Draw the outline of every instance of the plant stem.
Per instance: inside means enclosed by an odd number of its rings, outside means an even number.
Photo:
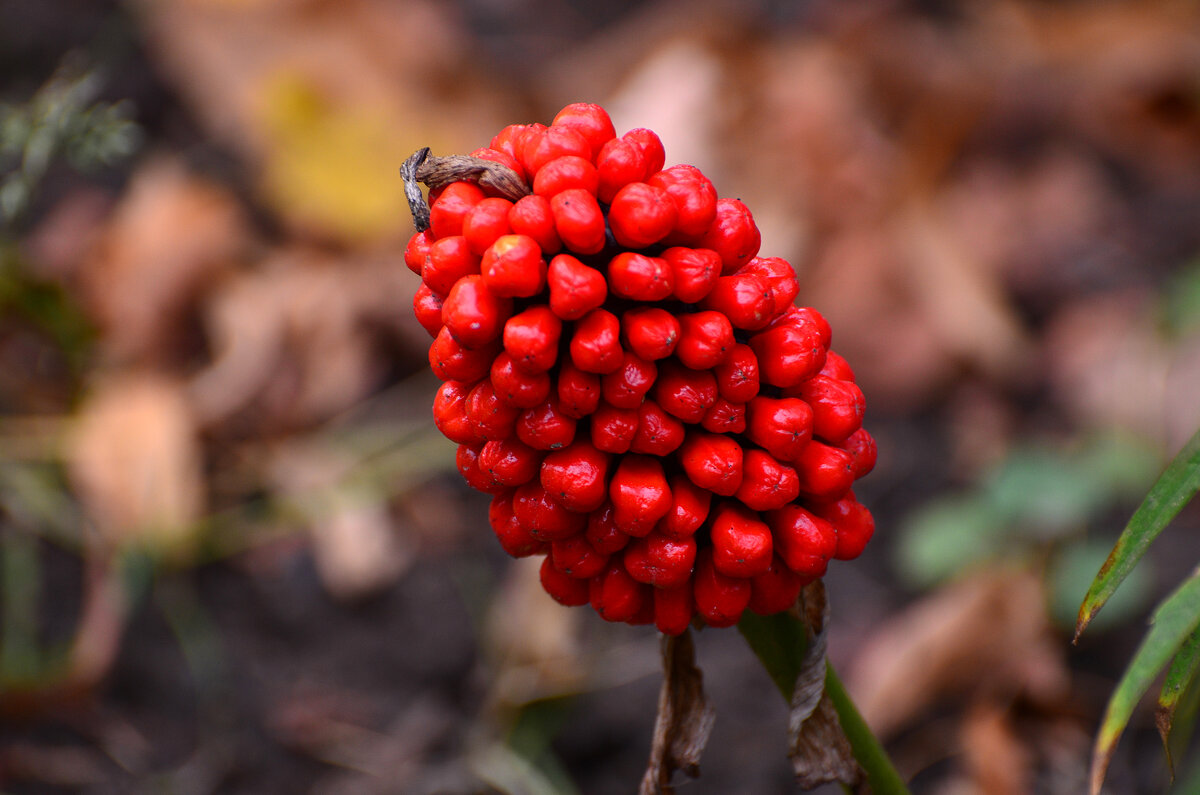
[[[827,663],[825,683],[825,690],[829,695],[842,727],[849,741],[855,757],[866,773],[869,786],[875,795],[886,795],[894,793],[907,795],[908,790],[884,749],[861,716],[831,664]]]
[[[738,625],[739,630],[787,702],[791,702],[794,685],[800,673],[807,642],[807,629],[799,619],[786,612],[764,617],[747,611]],[[857,710],[831,664],[826,661],[825,691],[829,696],[855,758],[866,774],[873,795],[909,795],[908,789],[881,745]]]

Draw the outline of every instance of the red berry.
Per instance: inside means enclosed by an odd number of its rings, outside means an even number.
[[[825,363],[819,374],[832,378],[844,381],[854,382],[855,378],[854,373],[848,362],[841,356],[832,350],[826,352]]]
[[[480,275],[468,275],[458,280],[443,303],[442,310],[442,320],[449,332],[465,347],[477,348],[495,340],[499,337],[512,311],[512,299],[500,297],[488,289]]]
[[[503,327],[503,343],[505,351],[512,357],[516,366],[526,372],[535,373],[548,371],[555,364],[563,322],[545,305],[535,305],[509,318]]]
[[[531,408],[540,404],[549,397],[551,390],[551,379],[547,373],[530,373],[517,367],[514,358],[506,352],[500,352],[492,362],[490,376],[496,395],[504,404],[518,408]]]
[[[543,561],[540,570],[540,580],[545,591],[558,602],[566,606],[579,606],[589,603],[589,588],[588,581],[575,578],[568,574],[557,569],[548,555]]]
[[[701,426],[710,433],[721,434],[742,434],[746,428],[746,404],[732,403],[719,396],[705,414],[701,421]]]
[[[775,554],[769,569],[765,572],[752,578],[752,593],[748,608],[760,615],[771,615],[788,609],[796,602],[803,587],[809,580],[793,572],[779,556]]]
[[[549,198],[568,189],[582,189],[593,195],[597,192],[599,180],[596,168],[589,160],[575,155],[565,155],[550,161],[537,172],[533,184],[534,193]]]
[[[762,329],[775,316],[773,292],[765,279],[753,273],[739,272],[735,274],[718,278],[712,290],[700,303],[701,308],[719,311],[726,315],[735,328],[749,330]]]
[[[623,549],[630,542],[631,537],[616,527],[613,517],[613,510],[611,502],[607,502],[589,515],[585,536],[590,544],[601,554],[610,555]]]
[[[607,296],[608,288],[603,273],[586,265],[573,256],[566,254],[558,254],[551,260],[548,271],[549,303],[551,310],[563,320],[576,320],[604,303]]]
[[[791,307],[800,290],[794,269],[785,259],[777,257],[755,257],[738,271],[738,273],[753,273],[763,278],[773,293],[774,305],[771,315],[776,316]]]
[[[591,441],[595,447],[608,453],[620,454],[628,451],[637,432],[639,421],[639,412],[634,409],[619,409],[602,402],[590,417]]]
[[[590,601],[591,605],[603,619],[612,622],[623,622],[633,620],[653,598],[651,588],[632,579],[621,562],[612,562],[604,572],[588,581]]]
[[[462,234],[463,219],[472,208],[485,198],[482,188],[473,183],[460,181],[447,184],[430,205],[430,227],[435,237],[439,239]]]
[[[720,256],[713,250],[698,248],[672,247],[664,250],[660,256],[670,264],[674,275],[674,296],[685,303],[697,303],[707,296],[721,275],[722,265]]]
[[[486,376],[496,355],[500,352],[499,339],[478,349],[468,349],[454,339],[447,328],[443,327],[431,345],[429,353],[430,366],[436,376],[443,381],[450,380],[474,382]]]
[[[768,453],[761,450],[752,449],[745,452],[743,467],[743,481],[734,496],[752,510],[765,511],[779,508],[799,497],[799,481],[795,470],[779,462]]]
[[[773,535],[776,551],[791,570],[803,577],[815,579],[823,576],[837,547],[837,537],[832,524],[794,503],[767,514],[766,518]]]
[[[809,442],[793,462],[799,479],[800,492],[824,500],[839,499],[850,489],[854,479],[854,461],[850,454],[844,450],[815,441]]]
[[[416,275],[421,276],[432,245],[436,239],[430,230],[426,229],[425,231],[415,233],[411,236],[404,253],[404,259],[407,267]]]
[[[497,296],[530,297],[540,292],[545,285],[546,267],[541,250],[533,238],[523,234],[512,234],[499,237],[482,256],[481,270],[484,282]]]
[[[510,234],[511,230],[508,218],[513,203],[503,198],[485,198],[471,209],[463,219],[463,235],[472,253],[481,257],[497,239],[504,235]]]
[[[635,537],[645,536],[652,530],[656,522],[669,511],[671,503],[671,494],[661,463],[657,458],[639,455],[626,455],[619,463],[609,485],[609,494],[613,507],[613,518],[617,528]]]
[[[533,194],[520,198],[509,211],[508,222],[513,233],[525,235],[533,239],[545,256],[549,256],[561,249],[562,243],[558,236],[549,200],[545,197]]]
[[[675,202],[666,190],[643,182],[632,182],[621,188],[613,198],[608,216],[608,222],[617,243],[632,249],[641,249],[660,241],[675,227],[678,211]]]
[[[607,494],[607,475],[610,457],[581,438],[565,448],[547,454],[541,465],[540,480],[542,485],[553,498],[569,510],[585,513],[595,510],[605,501]]]
[[[479,438],[490,441],[508,438],[513,432],[520,409],[507,406],[496,397],[491,381],[485,378],[476,385],[468,395],[465,408],[468,421],[472,423],[476,434]]]
[[[560,411],[556,397],[551,397],[546,401],[532,408],[524,410],[518,418],[516,425],[516,432],[519,439],[530,447],[540,450],[555,450],[564,447],[572,442],[575,436],[576,420],[564,414]]]
[[[641,405],[645,395],[654,383],[657,375],[657,369],[654,363],[640,358],[633,353],[625,352],[621,366],[616,370],[602,377],[602,394],[605,401],[616,408],[636,409]]]
[[[720,396],[733,403],[746,403],[758,395],[760,387],[760,381],[758,360],[753,350],[747,345],[739,343],[734,345],[726,360],[714,368],[714,372]]]
[[[819,372],[824,363],[826,351],[817,325],[786,313],[783,318],[750,338],[750,344],[759,361],[762,382],[785,388],[799,385]]]
[[[482,443],[466,414],[466,398],[475,384],[456,381],[446,381],[440,386],[433,403],[432,412],[435,425],[442,434],[452,441],[461,444],[475,444]]]
[[[608,265],[609,282],[613,294],[638,301],[653,302],[662,300],[670,296],[673,288],[673,274],[667,262],[661,258],[648,256],[639,253],[626,251],[616,255]]]
[[[684,441],[686,430],[682,422],[668,414],[654,400],[645,400],[637,410],[638,416],[637,430],[629,448],[630,452],[658,456],[666,456],[678,449]]]
[[[635,144],[642,150],[646,168],[646,175],[650,175],[660,171],[665,163],[665,151],[659,136],[651,130],[643,128],[638,128],[628,131],[622,138]]]
[[[533,537],[529,530],[520,523],[513,511],[512,490],[494,496],[489,508],[489,523],[502,547],[506,553],[515,558],[527,557],[545,551],[546,543]]]
[[[480,468],[496,483],[512,488],[526,484],[538,476],[543,455],[514,437],[486,442],[481,449],[478,460]]]
[[[834,445],[842,443],[861,427],[864,409],[864,400],[861,390],[852,382],[836,380],[822,375],[815,375],[795,388],[801,398],[811,406],[813,414],[813,435]]]
[[[711,533],[713,566],[721,573],[731,577],[749,578],[764,573],[770,568],[773,552],[772,534],[769,527],[759,519],[757,514],[736,503],[724,503],[715,510]]]
[[[846,440],[841,447],[851,455],[853,462],[854,479],[861,478],[873,470],[877,459],[877,449],[873,437],[864,429],[859,429]]]
[[[595,160],[598,174],[598,188],[597,195],[600,201],[610,203],[621,188],[630,183],[642,180],[646,172],[646,161],[641,147],[625,138],[614,138],[603,145]]]
[[[556,127],[552,126],[537,134],[527,135],[524,141],[520,159],[529,174],[533,176],[535,182],[541,169],[554,160],[566,156],[577,156],[585,160],[590,160],[592,156],[590,143],[575,130],[562,126]]]
[[[565,246],[578,254],[587,255],[599,253],[604,248],[606,237],[605,218],[594,195],[583,189],[575,188],[562,191],[551,198],[550,205],[555,224],[555,230]]]
[[[691,481],[698,486],[723,496],[732,496],[740,486],[743,475],[743,452],[741,447],[734,439],[690,429],[680,451],[680,462]]]
[[[507,491],[505,486],[494,481],[480,467],[478,457],[482,445],[472,445],[460,444],[457,449],[456,456],[456,467],[468,485],[475,490],[491,494],[495,494]]]
[[[615,137],[615,130],[609,115],[601,106],[591,103],[571,103],[564,107],[554,118],[551,127],[568,127],[582,136],[590,145],[593,159],[604,145]]]
[[[737,623],[750,601],[752,589],[751,582],[747,579],[730,577],[718,571],[713,564],[713,555],[710,547],[698,551],[693,580],[696,610],[708,625],[715,627],[727,627]]]
[[[747,403],[747,437],[755,444],[763,448],[780,461],[795,462],[811,443],[812,431],[812,410],[805,402],[797,398],[771,398],[759,395]]]
[[[680,338],[676,348],[675,354],[684,365],[696,371],[714,367],[725,361],[736,343],[731,323],[723,314],[713,311],[701,311],[677,316],[681,327]]]
[[[690,536],[681,539],[669,537],[652,531],[648,536],[634,539],[624,550],[623,560],[626,570],[636,580],[660,588],[675,588],[688,582],[692,574],[697,548],[696,540]]]
[[[677,219],[673,236],[690,241],[703,236],[715,219],[717,196],[715,188],[699,169],[690,165],[676,165],[652,175],[646,180],[649,184],[663,189],[669,194],[677,209]]]
[[[758,252],[761,241],[761,236],[750,211],[739,199],[721,198],[717,200],[715,218],[705,234],[695,243],[699,247],[714,250],[721,257],[723,274],[733,273],[752,259]]]
[[[423,281],[418,287],[413,297],[413,306],[415,317],[420,324],[432,337],[436,337],[442,326],[442,310],[443,300],[426,285]]]
[[[850,560],[859,556],[874,533],[874,520],[868,509],[858,502],[851,491],[844,497],[832,503],[823,504],[816,512],[832,524],[836,534],[836,548],[832,556],[840,560]]]
[[[460,278],[468,275],[480,273],[480,257],[471,252],[466,239],[460,235],[437,239],[430,247],[422,272],[422,280],[433,292],[444,298]]]
[[[679,538],[689,537],[696,532],[708,517],[712,499],[712,492],[696,485],[684,474],[673,474],[669,480],[672,497],[671,506],[667,513],[656,526],[656,531],[670,537]]]
[[[687,629],[695,613],[695,608],[692,584],[690,580],[675,588],[655,588],[653,592],[654,600],[654,622],[657,629],[667,635],[679,635]]]
[[[594,309],[577,322],[569,346],[570,357],[574,365],[584,371],[603,375],[614,371],[621,367],[624,360],[623,352],[620,345],[620,323],[616,316],[604,309]]]
[[[629,349],[642,358],[651,361],[666,358],[673,353],[678,342],[680,331],[679,321],[667,311],[658,307],[639,307],[625,311],[621,319],[622,339]]]
[[[515,491],[513,499],[513,510],[517,519],[530,533],[536,539],[548,542],[567,538],[585,530],[587,519],[585,514],[571,512],[562,506],[535,480],[520,487]]]
[[[586,580],[596,576],[606,569],[609,561],[609,554],[600,553],[593,547],[584,534],[578,534],[568,538],[552,542],[550,557],[555,569],[575,579]]]
[[[514,171],[522,181],[526,181],[526,177],[522,165],[509,153],[488,147],[477,149],[469,154],[471,157],[475,157],[504,165]],[[485,193],[489,193],[493,190],[485,186],[481,186]]]
[[[717,398],[717,382],[711,370],[692,370],[672,361],[666,361],[660,369],[658,378],[654,385],[653,395],[658,404],[670,414],[688,423],[699,423]]]
[[[489,146],[492,150],[497,151],[507,156],[512,161],[508,165],[514,170],[523,181],[527,181],[529,177],[519,159],[520,145],[526,131],[533,125],[521,124],[514,124],[507,126],[491,140]]]
[[[561,364],[557,384],[557,392],[561,411],[568,416],[579,419],[592,414],[598,407],[601,396],[601,376],[580,370],[568,361]]]

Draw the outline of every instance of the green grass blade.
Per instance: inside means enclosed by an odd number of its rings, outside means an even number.
[[[1159,695],[1155,717],[1169,765],[1174,773],[1174,751],[1185,746],[1191,734],[1191,730],[1195,720],[1197,701],[1196,675],[1200,668],[1200,629],[1192,633],[1172,662]],[[1176,731],[1177,717],[1181,719],[1181,724]]]
[[[1156,610],[1150,629],[1110,699],[1095,742],[1090,780],[1090,793],[1098,795],[1115,746],[1130,719],[1133,709],[1155,679],[1177,653],[1200,623],[1200,571],[1196,571]]]
[[[1092,619],[1141,558],[1150,544],[1200,488],[1200,431],[1197,431],[1160,476],[1121,534],[1108,558],[1093,581],[1079,611],[1075,634],[1076,640]]]

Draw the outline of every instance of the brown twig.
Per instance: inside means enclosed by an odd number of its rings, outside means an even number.
[[[443,157],[433,156],[427,146],[411,155],[399,169],[405,185],[405,192],[417,231],[423,231],[429,228],[429,206],[418,184],[422,183],[431,189],[437,189],[456,181],[470,181],[491,189],[501,196],[514,202],[531,192],[528,186],[517,173],[503,164],[481,158],[463,155],[454,155]]]

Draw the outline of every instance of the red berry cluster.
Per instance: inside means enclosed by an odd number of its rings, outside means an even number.
[[[533,189],[514,202],[465,179],[430,191],[429,227],[411,237],[405,263],[423,279],[414,301],[416,317],[433,338],[429,363],[442,383],[433,408],[436,427],[458,445],[457,466],[470,486],[493,495],[489,521],[504,550],[516,557],[543,555],[541,582],[553,598],[566,605],[590,604],[605,620],[655,624],[663,633],[680,634],[698,613],[709,626],[732,626],[747,608],[764,615],[788,609],[805,583],[823,575],[830,560],[856,558],[874,531],[873,519],[850,489],[876,463],[875,443],[861,425],[865,401],[845,360],[830,350],[830,326],[816,310],[792,305],[799,291],[793,267],[782,258],[757,256],[761,237],[749,210],[737,199],[719,198],[712,184],[695,166],[664,166],[664,148],[654,132],[638,128],[618,137],[605,110],[582,102],[565,107],[550,124],[509,125],[473,156],[506,165]]]

